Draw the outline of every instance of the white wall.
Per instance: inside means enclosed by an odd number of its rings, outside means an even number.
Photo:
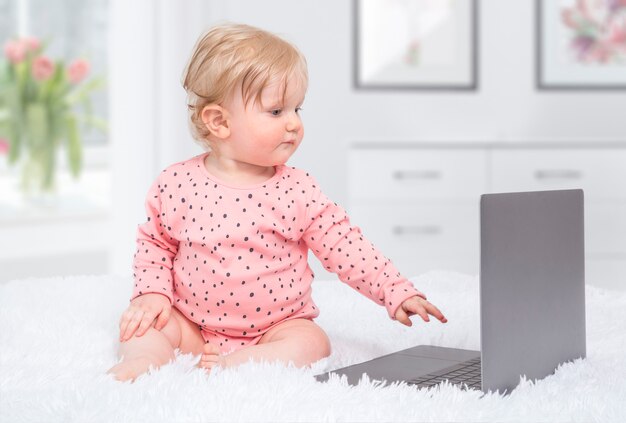
[[[309,169],[319,177],[321,185],[339,202],[346,198],[346,184],[336,183],[345,180],[345,145],[354,140],[405,140],[444,139],[463,140],[626,139],[626,125],[623,120],[626,103],[626,92],[540,92],[535,89],[535,0],[481,0],[479,14],[479,88],[476,92],[356,91],[352,88],[353,11],[351,1],[343,1],[232,0],[227,2],[213,1],[209,4],[228,3],[224,18],[260,26],[286,36],[300,46],[309,61],[311,83],[304,109],[306,139],[292,161]]]
[[[347,196],[346,152],[349,142],[368,140],[386,141],[409,140],[567,140],[626,139],[626,126],[622,120],[626,104],[626,92],[538,92],[535,88],[535,0],[480,0],[479,29],[479,89],[475,92],[354,91],[352,79],[353,4],[347,0],[247,0],[211,1],[189,0],[176,2],[140,0],[131,2],[113,0],[114,27],[120,32],[113,37],[112,64],[113,99],[111,103],[114,146],[116,229],[118,242],[112,262],[114,273],[128,273],[134,247],[134,229],[143,216],[143,198],[149,184],[160,169],[173,162],[187,158],[201,151],[191,139],[187,127],[184,94],[180,84],[181,73],[196,38],[205,29],[217,22],[227,20],[255,25],[279,34],[296,43],[308,58],[311,86],[304,105],[305,140],[288,164],[307,169],[316,177],[327,194],[340,204],[345,204]],[[128,69],[130,63],[137,65],[139,69]]]
[[[191,139],[186,122],[185,94],[180,82],[184,66],[197,36],[205,27],[206,3],[200,0],[185,0],[185,5],[165,0],[112,0],[110,12],[111,31],[109,43],[110,121],[113,206],[113,241],[110,258],[110,269],[113,274],[130,275],[135,245],[136,226],[145,219],[144,202],[147,190],[161,169],[172,163],[198,153],[198,149]]]

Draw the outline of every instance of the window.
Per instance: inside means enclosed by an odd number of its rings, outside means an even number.
[[[26,35],[37,37],[47,44],[46,53],[53,59],[62,59],[67,62],[79,58],[87,59],[91,66],[90,75],[106,77],[107,63],[107,54],[108,0],[43,0],[0,0],[0,41],[4,44],[10,38]],[[107,89],[102,89],[92,95],[93,111],[95,115],[108,121],[107,98]],[[85,145],[103,145],[107,143],[106,133],[93,129],[83,132],[82,138]]]

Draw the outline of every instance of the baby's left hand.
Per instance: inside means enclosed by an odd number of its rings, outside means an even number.
[[[429,322],[429,314],[435,317],[443,323],[447,323],[447,320],[438,308],[426,300],[418,296],[414,296],[404,301],[395,313],[395,319],[407,326],[412,326],[412,322],[408,317],[416,314],[420,316],[425,322]]]

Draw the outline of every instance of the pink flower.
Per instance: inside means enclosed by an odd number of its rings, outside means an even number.
[[[68,77],[71,82],[75,84],[79,83],[80,81],[84,79],[89,72],[90,68],[89,62],[83,59],[78,59],[71,63],[68,67]]]
[[[17,40],[8,40],[4,46],[4,51],[5,55],[10,62],[14,64],[21,63],[24,59],[26,54],[26,50],[24,44]]]
[[[35,37],[25,37],[20,40],[26,51],[35,51],[39,49],[41,45],[41,43],[39,39]]]
[[[0,155],[4,155],[8,154],[10,145],[8,141],[4,139],[0,138]]]
[[[577,26],[573,10],[569,9],[563,9],[561,13],[561,17],[564,24],[569,27],[575,30]]]
[[[612,22],[608,30],[608,41],[612,43],[619,44],[626,42],[626,19],[624,19],[623,22],[616,21]]]
[[[43,81],[51,77],[54,72],[54,65],[52,61],[48,57],[44,56],[39,56],[33,61],[32,70],[32,75],[36,80]]]

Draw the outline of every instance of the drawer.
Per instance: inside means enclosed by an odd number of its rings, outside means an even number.
[[[465,265],[461,269],[457,266],[449,269],[454,270],[472,269],[471,264],[478,264],[480,250],[479,245],[480,233],[479,206],[461,205],[448,206],[442,205],[417,205],[393,204],[373,205],[356,203],[350,209],[351,223],[361,228],[364,235],[386,256],[394,261],[399,260],[409,266],[412,260],[421,265],[424,260],[429,261],[431,265],[444,262],[459,263],[466,259]],[[626,204],[592,204],[585,207],[585,250],[587,258],[604,257],[626,257]]]
[[[417,250],[421,255],[430,252],[444,254],[454,251],[468,252],[478,248],[480,235],[479,214],[478,207],[466,205],[447,206],[435,205],[356,205],[351,208],[351,223],[360,227],[364,233],[373,243],[390,248]],[[626,254],[626,204],[592,204],[585,207],[585,250],[587,254]]]
[[[400,199],[404,200],[417,199],[445,199],[478,201],[479,195],[487,191],[487,152],[482,150],[426,149],[422,150],[408,149],[364,149],[350,151],[348,160],[349,170],[349,188],[352,199],[370,199],[383,200]]]
[[[585,199],[596,200],[622,198],[626,200],[626,149],[515,149],[513,150],[494,150],[491,154],[491,192],[507,192],[581,188],[585,191]]]
[[[446,257],[460,255],[469,255],[478,262],[479,238],[479,210],[478,203],[474,206],[466,205],[449,206],[431,205],[364,205],[356,203],[351,209],[350,215],[352,224],[361,227],[364,236],[368,239],[385,255],[391,258],[399,252],[409,254],[416,261],[420,261],[429,256]]]

